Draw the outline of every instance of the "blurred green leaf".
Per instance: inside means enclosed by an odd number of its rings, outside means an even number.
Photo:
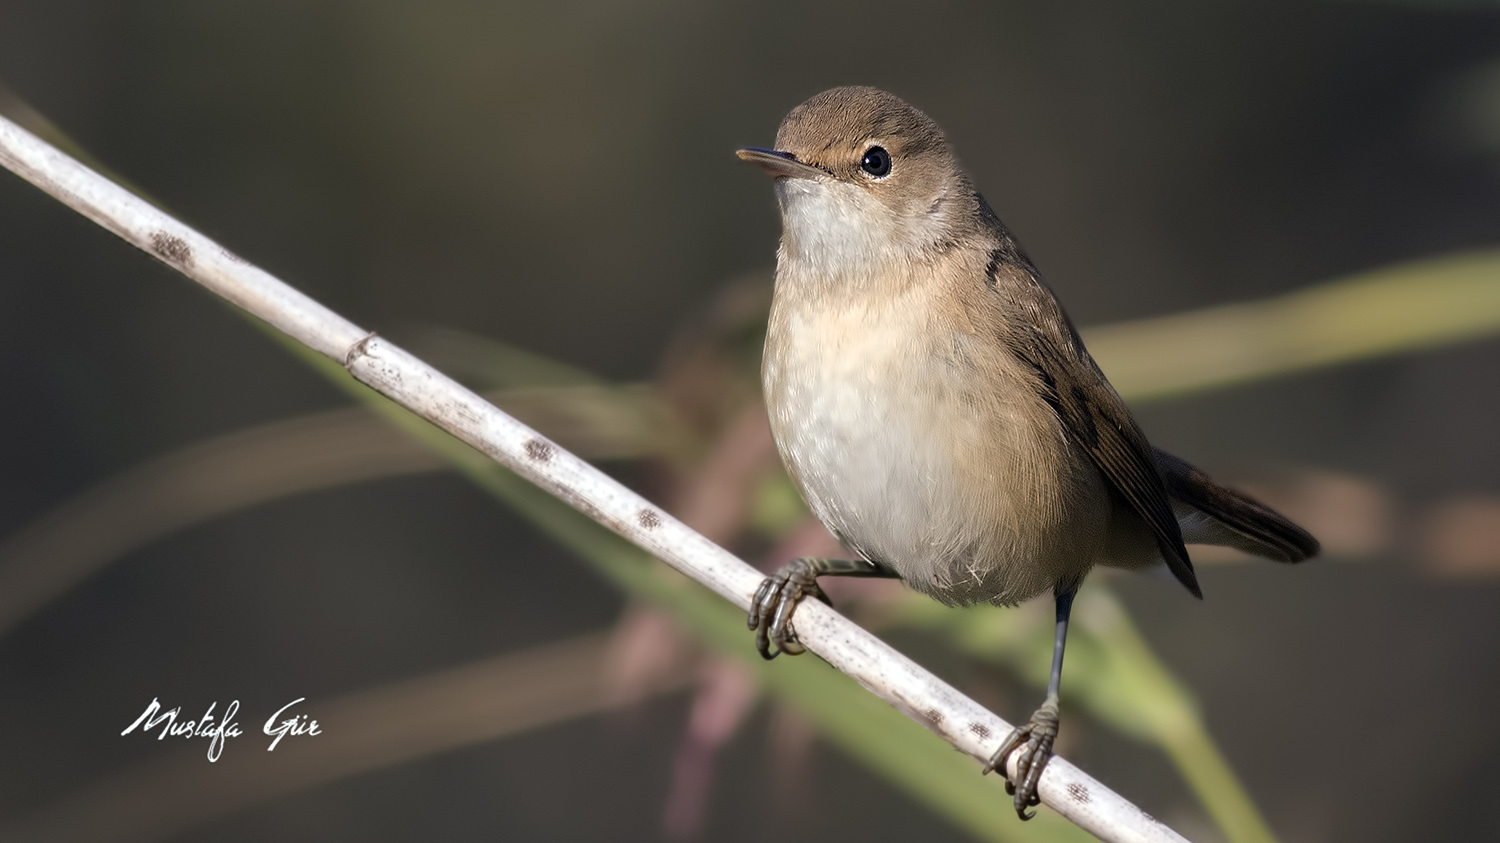
[[[1500,249],[1415,261],[1316,285],[1271,299],[1234,304],[1091,329],[1083,333],[1089,349],[1121,396],[1134,401],[1169,397],[1383,355],[1434,347],[1500,332]]]
[[[1270,843],[1275,837],[1210,736],[1191,694],[1156,656],[1119,601],[1104,583],[1095,581],[1080,593],[1069,638],[1063,696],[1065,708],[1080,706],[1094,718],[1139,741],[1161,747],[1225,835],[1233,843]],[[890,617],[892,623],[937,631],[978,659],[1006,665],[1037,688],[1045,688],[1049,679],[1054,616],[1043,600],[1010,610],[984,606],[954,610],[913,594]]]

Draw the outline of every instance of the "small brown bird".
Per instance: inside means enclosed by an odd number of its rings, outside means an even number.
[[[1094,565],[1135,569],[1164,564],[1194,596],[1202,596],[1183,542],[1227,545],[1280,562],[1300,562],[1319,551],[1314,537],[1264,505],[1220,485],[1182,459],[1152,448],[1033,265],[955,160],[937,124],[893,94],[869,87],[841,87],[820,93],[790,112],[779,127],[775,149],[742,148],[737,155],[772,175],[784,225],[763,363],[764,394],[778,453],[811,510],[856,559],[795,559],[761,584],[748,618],[763,657],[802,652],[789,621],[797,602],[810,595],[827,601],[815,578],[825,575],[895,577],[949,605],[1014,605],[1051,588],[1056,602],[1056,635],[1050,683],[1043,706],[1000,745],[984,769],[1005,771],[1007,756],[1019,749],[1016,780],[1007,784],[1019,816],[1026,820],[1059,727],[1058,697],[1067,625],[1075,592]]]

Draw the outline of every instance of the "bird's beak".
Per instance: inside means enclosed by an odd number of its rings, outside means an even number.
[[[828,177],[828,173],[821,169],[798,161],[792,153],[760,148],[743,148],[736,151],[737,156],[742,160],[756,165],[773,178],[783,177],[809,179],[820,179]]]

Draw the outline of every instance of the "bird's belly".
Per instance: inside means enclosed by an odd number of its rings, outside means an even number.
[[[1063,435],[1051,412],[1003,361],[974,358],[981,351],[959,332],[918,331],[910,321],[923,318],[920,308],[892,308],[883,312],[847,311],[818,318],[788,314],[772,321],[764,377],[771,424],[782,457],[813,513],[852,550],[895,569],[910,586],[950,603],[1016,603],[1087,570],[1101,549],[1109,507],[1097,472]],[[913,336],[938,337],[939,342],[921,344],[903,340]]]

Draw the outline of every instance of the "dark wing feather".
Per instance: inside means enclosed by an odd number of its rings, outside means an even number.
[[[1217,484],[1205,473],[1180,458],[1159,449],[1154,449],[1158,467],[1171,497],[1191,505],[1249,541],[1241,548],[1276,561],[1295,564],[1316,555],[1320,550],[1318,541],[1307,531],[1275,511],[1245,494]]]
[[[997,250],[990,263],[990,282],[1009,312],[1005,321],[1006,341],[1012,354],[1035,369],[1041,394],[1057,414],[1069,436],[1082,448],[1112,487],[1151,528],[1164,561],[1179,581],[1195,596],[1202,596],[1151,447],[1127,408],[1083,346],[1081,339],[1050,291],[1043,286],[1012,244],[1008,250]]]

